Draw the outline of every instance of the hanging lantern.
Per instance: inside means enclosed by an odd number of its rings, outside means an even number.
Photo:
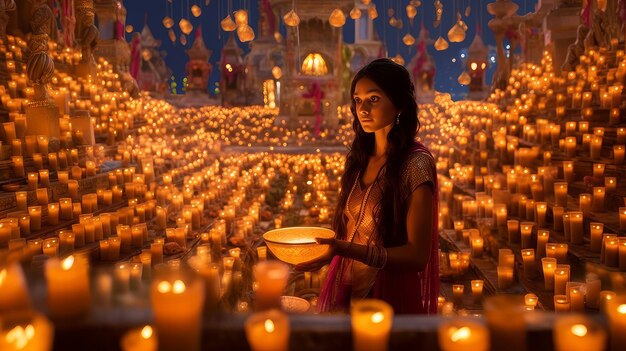
[[[345,24],[346,18],[342,10],[338,8],[337,8],[332,11],[332,12],[329,18],[329,21],[332,26],[339,28],[343,26]]]
[[[415,38],[409,33],[407,33],[402,39],[403,43],[408,46],[412,46],[415,42]]]
[[[248,24],[248,13],[246,10],[242,9],[241,9],[237,11],[236,11],[234,15],[236,24],[239,25]]]
[[[165,16],[162,21],[162,23],[166,29],[168,29],[172,28],[174,24],[174,20],[168,16]]]
[[[416,0],[412,0],[411,3],[415,8],[416,8],[420,7],[422,3],[420,2],[422,1]]]
[[[449,45],[448,44],[448,43],[444,38],[440,36],[436,41],[434,45],[435,49],[438,51],[442,51],[447,49]]]
[[[461,26],[457,23],[449,30],[448,34],[448,38],[450,42],[462,42],[465,38],[465,32]]]
[[[399,54],[390,59],[400,65],[404,65],[405,63],[405,61],[403,57]]]
[[[275,32],[274,33],[274,38],[276,42],[280,44],[281,42],[282,44],[283,38],[283,37],[281,33],[277,31]]]
[[[183,33],[187,35],[191,33],[193,30],[193,25],[187,19],[183,18],[179,21],[179,27]]]
[[[373,5],[368,8],[368,15],[371,20],[373,20],[377,18],[378,17],[378,13],[375,4],[371,4]]]
[[[460,20],[459,19],[458,24],[465,32],[467,32],[468,28],[467,24],[464,21]]]
[[[467,6],[465,10],[465,17],[469,17],[471,13],[471,7],[469,6]]]
[[[300,22],[300,19],[296,12],[292,9],[286,14],[283,18],[285,25],[289,26],[294,27],[298,26]]]
[[[361,3],[364,5],[369,5],[371,2],[371,0],[361,0]]]
[[[395,11],[391,6],[387,11],[388,18],[389,17],[393,17],[395,13]]]
[[[408,18],[412,21],[417,14],[417,8],[414,6],[410,4],[406,6],[406,13]]]
[[[469,74],[465,71],[463,71],[457,80],[459,84],[464,85],[469,85],[471,82],[471,78]]]
[[[396,26],[397,29],[402,29],[403,27],[403,20],[401,19],[397,19]]]
[[[174,42],[175,44],[176,39],[176,35],[173,29],[169,29],[168,34],[169,37],[173,44]]]
[[[152,52],[149,50],[145,48],[141,50],[141,55],[143,60],[146,61],[150,61],[152,57]]]
[[[237,27],[236,23],[233,21],[230,15],[227,15],[221,22],[221,28],[225,31],[229,32],[234,31]]]
[[[278,66],[274,66],[271,71],[273,76],[276,80],[279,80],[282,76],[282,69]]]
[[[181,34],[180,39],[180,41],[183,46],[187,44],[187,38],[185,34]]]
[[[397,27],[396,26],[398,22],[398,21],[395,17],[391,17],[389,20],[389,25],[393,27]]]
[[[361,10],[356,7],[354,7],[350,12],[349,14],[351,18],[351,19],[356,20],[360,18],[362,13],[361,14]]]
[[[237,33],[238,37],[241,42],[248,42],[254,40],[255,36],[255,34],[253,30],[250,26],[246,24],[241,24],[243,25],[239,25],[237,29]]]
[[[200,17],[201,13],[202,13],[202,9],[198,5],[194,4],[191,8],[191,11],[195,18],[196,17]]]
[[[125,30],[128,33],[132,33],[134,29],[134,27],[133,26],[129,24],[130,25],[126,25]]]

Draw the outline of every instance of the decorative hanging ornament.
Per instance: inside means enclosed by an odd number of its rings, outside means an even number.
[[[398,21],[395,17],[391,17],[389,20],[389,25],[393,27],[397,27],[396,26],[398,22]]]
[[[406,7],[406,13],[408,18],[412,21],[417,14],[417,8],[414,6],[410,4],[409,3]]]
[[[282,69],[278,66],[274,66],[271,71],[273,76],[276,80],[279,80],[282,76]]]
[[[199,5],[194,4],[191,8],[191,11],[195,18],[196,17],[200,17],[201,13],[202,15],[202,10]]]
[[[300,22],[300,19],[296,12],[292,9],[286,14],[283,18],[285,25],[289,26],[294,27],[298,26]]]
[[[469,17],[471,13],[471,7],[469,6],[467,6],[465,10],[465,14],[464,12],[465,17]]]
[[[403,21],[402,19],[398,19],[396,24],[396,28],[398,29],[402,29],[403,27]]]
[[[361,0],[361,3],[365,5],[369,5],[371,2],[371,0]]]
[[[129,24],[130,25],[126,25],[125,27],[125,31],[128,33],[132,33],[134,29],[134,27],[133,26]]]
[[[402,55],[398,54],[392,58],[390,59],[400,65],[404,65],[405,63],[405,61]]]
[[[349,14],[351,18],[351,19],[356,20],[360,18],[362,13],[361,14],[361,10],[356,7],[354,7],[350,12]]]
[[[450,42],[462,42],[465,38],[465,32],[458,22],[448,31],[448,38]]]
[[[236,23],[233,21],[230,15],[227,15],[221,22],[221,28],[225,31],[229,32],[234,31],[237,27]]]
[[[169,38],[173,44],[174,42],[175,44],[176,39],[176,35],[173,29],[169,29],[168,34]]]
[[[184,18],[182,18],[179,22],[179,27],[183,33],[187,35],[190,34],[193,30],[193,26],[191,23],[191,22]]]
[[[377,18],[378,17],[378,13],[375,4],[372,4],[368,9],[368,15],[371,20],[373,20]]]
[[[185,34],[181,34],[180,39],[180,41],[183,46],[187,44],[187,38]]]
[[[248,42],[254,40],[255,36],[255,34],[253,30],[249,25],[245,24],[240,24],[237,29],[237,33],[238,37],[241,42]]]
[[[465,86],[469,85],[471,82],[471,76],[465,71],[463,71],[459,76],[457,79],[458,83]]]
[[[393,8],[391,6],[389,9],[388,7],[387,13],[388,17],[390,17],[394,16],[395,12]]]
[[[412,1],[414,0],[412,0],[411,3],[413,6],[417,8],[421,6],[422,2],[421,4],[421,1],[417,0]]]
[[[415,42],[415,38],[409,33],[407,33],[402,39],[403,43],[408,46],[412,46]]]
[[[168,16],[165,16],[162,21],[162,23],[166,29],[168,29],[172,28],[174,24],[174,20]]]
[[[346,18],[342,10],[338,8],[337,8],[332,11],[332,12],[329,18],[329,21],[331,25],[338,28],[342,27],[345,23],[346,22]]]
[[[282,44],[283,38],[283,37],[281,33],[277,31],[275,32],[274,33],[274,38],[276,42],[280,44],[281,42]]]
[[[458,24],[466,33],[468,29],[468,28],[467,24],[464,21],[460,20],[459,22],[458,20]]]
[[[236,24],[239,26],[243,25],[244,24],[248,25],[248,13],[246,10],[242,9],[241,9],[237,11],[236,11],[234,15]]]
[[[442,51],[447,49],[449,45],[447,41],[444,38],[440,36],[436,41],[434,45],[434,46],[437,51]]]

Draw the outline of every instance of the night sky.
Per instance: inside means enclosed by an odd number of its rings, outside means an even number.
[[[460,43],[451,43],[448,49],[440,52],[435,50],[431,43],[428,48],[436,63],[435,90],[452,93],[454,98],[460,98],[468,89],[457,83],[457,78],[463,71],[463,57],[472,41],[478,27],[482,28],[482,34],[485,45],[490,46],[490,56],[495,56],[495,40],[486,23],[493,17],[486,12],[486,4],[492,0],[441,0],[444,6],[444,10],[441,23],[437,29],[433,27],[435,13],[433,0],[423,1],[411,27],[404,7],[410,2],[406,0],[371,0],[376,4],[379,15],[374,21],[375,29],[379,37],[386,45],[390,58],[400,53],[408,63],[415,54],[416,48],[407,46],[400,40],[408,31],[418,39],[421,20],[429,32],[429,36],[434,42],[441,33],[447,41],[447,33],[456,19],[456,12],[464,13],[467,6],[471,7],[470,16],[462,19],[469,25],[465,40]],[[230,8],[233,12],[244,7],[249,13],[249,23],[258,35],[258,17],[259,13],[258,0],[171,0],[171,4],[167,0],[124,0],[124,4],[128,11],[127,23],[133,26],[135,31],[140,31],[146,20],[155,37],[162,41],[161,50],[167,52],[166,63],[172,70],[180,92],[185,74],[184,68],[188,58],[184,51],[193,44],[193,32],[189,37],[187,45],[183,46],[179,40],[174,44],[169,40],[167,30],[161,22],[167,12],[174,20],[177,37],[181,34],[178,23],[182,16],[190,20],[195,30],[200,24],[207,47],[213,52],[209,62],[214,66],[209,85],[211,92],[220,78],[217,64],[220,59],[221,49],[226,42],[228,33],[221,30],[219,22],[226,16]],[[344,42],[354,43],[354,21],[346,14],[346,23],[343,28]],[[391,6],[395,11],[395,17],[401,16],[405,25],[401,30],[389,25],[388,10]],[[518,12],[519,16],[534,10],[535,2],[530,0],[512,0],[520,6]],[[195,3],[202,8],[202,15],[197,18],[192,15],[190,9]],[[491,75],[495,68],[495,63],[488,67],[487,82],[491,82]],[[249,44],[236,41],[245,52],[249,51]],[[280,31],[285,35],[285,26],[280,18]],[[296,0],[296,13],[297,3],[302,0]],[[129,33],[126,40],[130,40]]]

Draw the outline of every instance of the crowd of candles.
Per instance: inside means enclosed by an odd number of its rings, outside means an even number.
[[[302,289],[319,288],[327,270],[296,275],[288,266],[272,259],[259,236],[268,229],[297,225],[330,226],[345,155],[316,152],[297,154],[266,153],[253,148],[261,146],[272,152],[290,146],[347,145],[352,138],[351,115],[347,106],[337,108],[342,127],[315,135],[306,123],[294,128],[276,122],[278,110],[256,106],[227,108],[217,106],[177,109],[166,102],[145,96],[130,98],[110,63],[100,59],[97,77],[75,77],[61,69],[56,71],[49,91],[61,114],[59,138],[26,134],[26,110],[35,93],[27,81],[22,53],[27,47],[22,39],[9,36],[6,44],[1,46],[10,80],[0,87],[0,99],[10,118],[3,126],[1,160],[10,159],[12,184],[5,185],[5,190],[14,191],[14,205],[0,221],[0,312],[12,315],[34,307],[45,312],[20,315],[18,324],[0,324],[0,346],[18,350],[27,344],[37,349],[51,343],[54,327],[50,320],[80,320],[97,309],[115,305],[134,305],[148,297],[154,324],[128,331],[120,341],[124,350],[199,350],[203,317],[217,311],[251,313],[244,330],[253,350],[287,350],[291,325],[282,299]],[[584,55],[575,71],[557,76],[547,52],[539,65],[525,64],[513,70],[506,90],[495,90],[487,102],[454,102],[444,93],[420,109],[421,137],[436,156],[440,188],[439,227],[456,248],[438,254],[442,276],[454,279],[451,296],[439,298],[438,312],[449,317],[439,327],[439,346],[444,350],[477,349],[526,343],[524,329],[533,317],[525,311],[540,307],[560,313],[599,310],[607,316],[609,331],[582,313],[555,318],[554,339],[557,350],[602,350],[608,336],[616,349],[626,347],[622,330],[626,330],[626,238],[626,197],[620,185],[626,144],[626,128],[619,125],[623,86],[626,75],[626,58],[623,51],[595,50]],[[353,304],[351,314],[353,345],[358,350],[387,348],[394,312],[383,301],[365,300]],[[493,261],[498,281],[474,279],[462,285],[473,262]],[[51,44],[51,56],[64,68],[80,62],[80,53]],[[520,283],[527,291],[521,296],[482,296],[487,283],[500,292],[512,292]],[[225,146],[247,146],[252,152],[221,154]],[[310,313],[315,310],[317,296],[308,296],[303,302]],[[485,319],[468,318],[478,305]],[[45,298],[28,287],[43,284]],[[539,281],[543,291],[530,291],[531,281]],[[464,295],[472,296],[473,306],[464,306]],[[573,263],[572,255],[587,264]]]

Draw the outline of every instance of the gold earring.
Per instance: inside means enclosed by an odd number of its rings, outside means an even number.
[[[396,120],[396,125],[399,125],[400,124],[400,120],[399,118],[401,113],[398,113]]]

